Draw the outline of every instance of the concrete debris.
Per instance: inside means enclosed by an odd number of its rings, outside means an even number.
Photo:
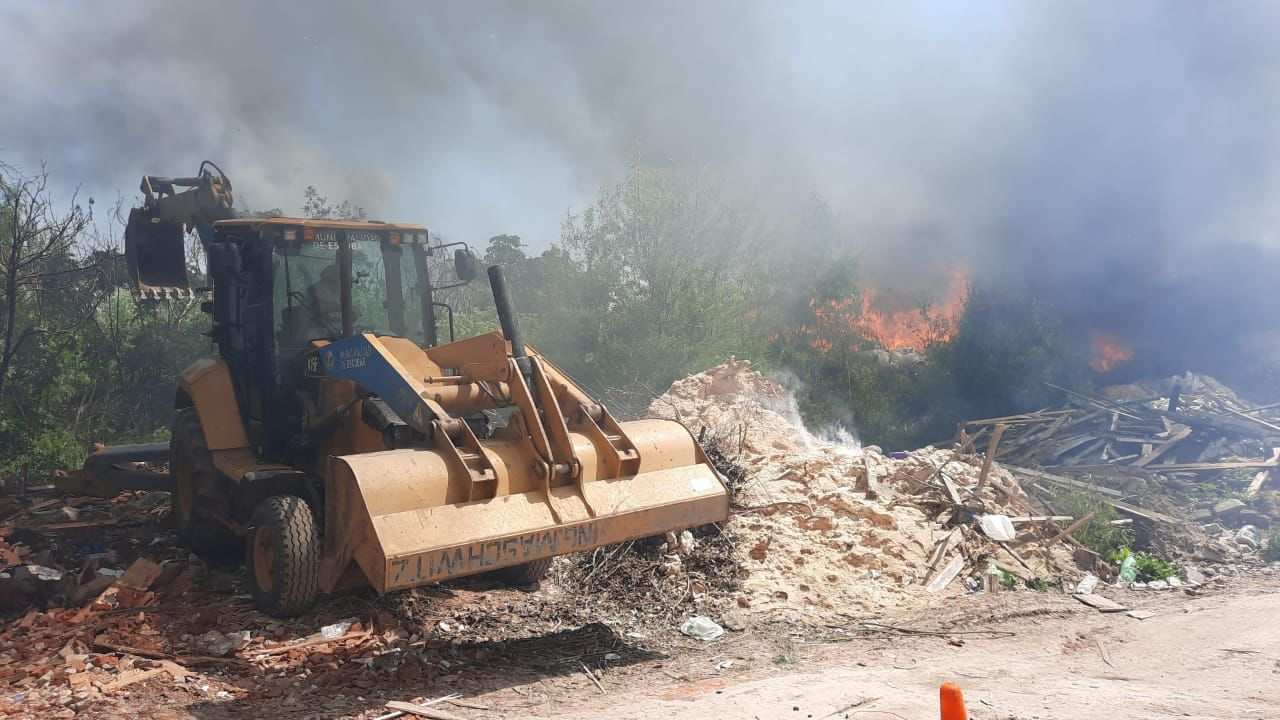
[[[1097,594],[1085,594],[1078,593],[1073,595],[1073,597],[1084,604],[1094,608],[1103,613],[1125,612],[1128,608],[1116,602]]]
[[[1237,530],[1234,536],[1234,540],[1237,544],[1245,546],[1251,550],[1257,550],[1261,545],[1262,540],[1256,527],[1249,525],[1245,525]]]
[[[224,657],[246,646],[251,638],[251,633],[247,631],[240,631],[228,633],[224,633],[217,630],[211,630],[193,639],[192,645],[199,653],[213,657]]]

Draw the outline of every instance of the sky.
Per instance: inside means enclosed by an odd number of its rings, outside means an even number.
[[[1221,321],[1231,307],[1275,308],[1266,276],[1277,264],[1280,72],[1280,4],[1258,2],[915,2],[881,3],[696,0],[692,2],[452,2],[165,3],[133,0],[77,4],[55,1],[0,4],[0,43],[7,68],[0,80],[0,160],[29,171],[45,163],[64,197],[76,185],[103,204],[134,197],[141,174],[186,175],[208,157],[234,178],[241,208],[298,210],[307,184],[334,199],[349,199],[382,219],[425,223],[442,236],[479,245],[496,233],[517,233],[536,251],[557,239],[563,216],[588,204],[602,186],[620,180],[628,163],[715,168],[782,213],[821,197],[849,237],[885,268],[907,268],[931,258],[955,256],[987,276],[1017,282],[1033,276],[1050,296],[1071,300],[1084,320],[1133,336],[1191,332],[1188,343],[1237,342],[1236,321],[1223,337],[1191,330]]]

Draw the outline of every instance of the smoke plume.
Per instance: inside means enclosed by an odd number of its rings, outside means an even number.
[[[0,43],[6,49],[0,159],[29,169],[46,160],[55,177],[101,197],[131,196],[141,173],[186,174],[208,156],[234,177],[243,205],[294,210],[308,183],[390,219],[422,220],[449,237],[477,242],[499,232],[518,232],[537,249],[555,239],[564,212],[587,203],[601,184],[617,179],[629,160],[722,169],[773,213],[798,213],[819,197],[832,212],[840,240],[864,249],[867,269],[883,284],[911,282],[918,271],[964,264],[977,282],[1033,289],[1081,329],[1125,337],[1136,349],[1130,372],[1200,370],[1249,379],[1261,393],[1275,380],[1253,370],[1280,348],[1272,280],[1280,266],[1276,203],[1280,61],[1280,6],[1263,3],[750,3],[706,0],[700,2],[378,3],[18,3],[0,9]]]

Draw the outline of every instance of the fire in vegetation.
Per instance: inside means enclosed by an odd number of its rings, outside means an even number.
[[[1109,373],[1118,366],[1132,360],[1134,354],[1131,346],[1123,340],[1113,335],[1102,333],[1094,333],[1092,340],[1092,358],[1090,365],[1093,370],[1101,374]]]
[[[966,306],[969,288],[968,275],[964,270],[956,269],[949,273],[945,292],[939,302],[902,309],[883,309],[884,301],[879,290],[869,288],[862,292],[860,303],[851,297],[820,302],[814,299],[810,303],[817,321],[816,336],[810,344],[816,349],[824,352],[831,349],[833,334],[822,332],[822,328],[834,326],[837,331],[852,331],[890,351],[922,350],[933,345],[949,342],[955,337]]]

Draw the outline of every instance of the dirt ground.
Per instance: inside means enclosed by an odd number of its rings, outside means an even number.
[[[536,591],[506,589],[475,581],[385,599],[357,593],[333,598],[315,615],[282,624],[254,612],[236,574],[211,571],[212,582],[223,587],[222,601],[204,609],[167,605],[147,610],[154,633],[175,645],[214,615],[220,625],[252,628],[288,644],[343,616],[363,617],[369,626],[391,625],[390,617],[435,631],[406,652],[370,653],[368,643],[237,666],[193,667],[198,673],[180,683],[162,675],[61,711],[66,717],[235,718],[373,718],[385,713],[386,700],[432,699],[455,693],[461,696],[436,706],[455,717],[476,720],[513,717],[642,719],[669,718],[934,718],[938,685],[947,679],[963,686],[973,718],[1280,718],[1280,623],[1280,566],[1272,565],[1217,579],[1193,591],[1105,590],[1105,594],[1133,608],[1155,612],[1148,620],[1093,611],[1058,591],[976,594],[939,598],[933,607],[874,618],[851,618],[842,626],[791,615],[763,619],[708,643],[678,635],[659,607],[652,617],[592,622],[600,606],[560,597],[553,582]],[[0,712],[11,717],[55,717],[49,710],[24,704],[21,691],[5,690]],[[579,604],[579,617],[563,610]]]
[[[752,642],[745,638],[722,644],[716,651],[667,663],[665,673],[683,675],[687,680],[611,688],[608,697],[553,717],[653,720],[657,718],[753,719],[796,718],[937,718],[937,688],[945,680],[963,687],[971,717],[1020,719],[1157,718],[1280,718],[1280,572],[1274,565],[1193,594],[1117,591],[1114,600],[1156,613],[1148,619],[1098,613],[1061,594],[1024,593],[968,596],[926,613],[894,620],[903,626],[955,629],[958,633],[996,630],[998,634],[858,639],[840,643],[813,642],[796,636],[788,658],[743,650]],[[716,675],[712,670],[722,658],[736,660],[732,668]]]

